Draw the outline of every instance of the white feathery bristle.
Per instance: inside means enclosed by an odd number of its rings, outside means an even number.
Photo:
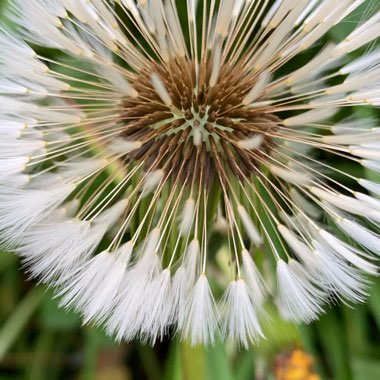
[[[305,19],[307,17],[311,10],[313,10],[316,4],[319,0],[310,0],[308,5],[306,5],[304,10],[299,17],[296,22],[295,25],[296,26],[300,25]]]
[[[233,18],[237,18],[239,16],[242,9],[245,4],[246,0],[235,0],[235,3],[232,12],[232,16]]]
[[[14,55],[22,56],[26,59],[30,60],[35,58],[36,54],[33,49],[29,46],[23,41],[13,36],[7,32],[3,28],[0,32],[0,43],[4,49],[4,53],[2,56],[2,60],[9,56],[10,51],[11,52],[11,56]]]
[[[377,88],[372,86],[369,84],[368,86],[353,92],[347,97],[347,101],[353,104],[357,103],[358,104],[365,104],[369,106],[379,106],[380,104],[380,97],[379,92]]]
[[[348,92],[352,92],[356,90],[364,90],[367,86],[371,86],[378,81],[380,70],[379,66],[365,71],[357,74],[352,74],[347,77],[343,83],[327,88],[325,93],[328,95],[342,94]]]
[[[361,164],[365,167],[372,170],[377,172],[380,173],[380,161],[370,160],[368,160],[364,159],[366,160],[361,160]]]
[[[77,182],[77,181],[104,168],[108,163],[106,159],[94,158],[83,160],[78,159],[67,162],[63,162],[58,164],[56,173],[63,179],[67,181]]]
[[[302,126],[310,124],[330,118],[336,114],[338,108],[328,107],[324,107],[326,108],[314,109],[295,116],[283,120],[283,124],[286,126]]]
[[[364,203],[370,207],[372,207],[377,210],[380,211],[380,200],[376,198],[366,194],[359,192],[355,192],[354,194],[356,198]]]
[[[196,283],[187,305],[186,310],[186,315],[182,332],[182,338],[188,340],[191,344],[193,346],[200,344],[214,344],[215,340],[215,334],[217,331],[217,314],[215,302],[206,276],[202,273]]]
[[[299,69],[289,75],[286,82],[290,85],[293,85],[297,83],[306,79],[310,78],[310,75],[314,76],[320,72],[326,65],[326,63],[330,61],[332,57],[332,52],[335,46],[334,44],[329,44],[320,52],[308,62]]]
[[[157,94],[164,103],[166,106],[170,107],[173,103],[171,97],[166,88],[164,83],[157,73],[153,73],[151,76],[151,80],[154,88]]]
[[[235,3],[235,0],[221,0],[219,8],[217,21],[215,29],[215,33],[223,38],[224,38],[228,35],[229,31],[229,27],[233,16],[233,12]]]
[[[104,279],[98,282],[98,288],[93,295],[93,296],[88,302],[83,310],[84,322],[86,323],[92,320],[96,321],[98,323],[103,323],[108,313],[112,310],[116,303],[117,296],[133,250],[133,242],[128,242],[119,247],[116,251],[109,254],[112,258],[112,265],[108,271],[104,271],[105,275]]]
[[[364,179],[360,179],[358,180],[359,184],[372,193],[377,194],[375,195],[380,196],[380,184]]]
[[[358,146],[350,146],[350,153],[356,156],[366,159],[371,160],[380,161],[380,153],[379,149],[370,149],[362,148]]]
[[[75,189],[75,185],[66,185],[50,190],[36,190],[18,189],[0,186],[0,236],[10,243],[15,243],[18,239],[25,231],[57,208],[70,194]]]
[[[287,168],[271,164],[269,166],[269,170],[270,170],[272,174],[280,178],[285,181],[298,186],[305,186],[309,185],[312,181],[312,175],[303,171],[292,170]]]
[[[109,144],[107,149],[111,152],[109,153],[118,154],[126,154],[133,151],[141,148],[142,144],[140,141],[131,141],[120,139],[118,139],[113,141]]]
[[[172,36],[175,42],[177,53],[181,58],[185,58],[186,54],[186,48],[180,23],[175,9],[169,2],[164,5],[164,13],[166,14],[168,25],[168,29],[172,30]]]
[[[53,189],[62,184],[62,179],[63,179],[60,175],[56,173],[46,172],[41,172],[43,173],[39,173],[35,176],[31,176],[29,185],[28,185],[27,189],[35,190],[46,189]]]
[[[227,235],[229,231],[229,225],[226,218],[222,215],[221,214],[217,215],[215,222],[213,225],[213,229],[218,232],[224,235]]]
[[[369,274],[376,275],[377,273],[377,267],[369,261],[364,259],[354,252],[354,248],[353,248],[341,241],[337,238],[325,230],[319,230],[319,234],[327,244],[331,247],[338,257],[344,258],[345,260],[364,272]],[[362,227],[360,228],[363,229],[354,235],[360,235],[363,237],[363,233],[367,232],[366,236],[371,237],[370,233]],[[348,223],[342,223],[338,227],[342,227],[343,224],[345,229]],[[377,244],[377,251],[380,252],[380,246]],[[361,227],[354,224],[355,227]],[[359,253],[361,251],[355,250]],[[350,237],[355,238],[354,236]],[[380,240],[378,239],[378,243]]]
[[[99,236],[97,229],[92,229],[89,222],[65,220],[53,223],[50,219],[48,224],[40,224],[28,230],[24,233],[21,245],[16,252],[23,257],[23,262],[27,265],[32,276],[41,276],[42,282],[54,282],[59,279],[60,284],[67,281],[71,276],[75,268],[81,265],[86,259],[95,249],[103,236]],[[55,233],[59,230],[59,234]]]
[[[366,149],[380,149],[380,128],[372,128],[370,132],[372,137],[371,141],[366,141],[361,143],[360,145]]]
[[[301,241],[294,233],[283,225],[279,225],[278,230],[281,234],[284,239],[297,256],[302,262],[309,270],[314,270],[318,269],[318,261],[316,256],[308,246],[305,242]]]
[[[363,55],[352,61],[344,66],[339,70],[341,74],[345,75],[355,73],[359,73],[378,64],[378,63],[380,59],[380,50],[378,49],[376,50],[371,52]]]
[[[304,8],[304,0],[299,1],[297,4],[292,3],[288,0],[286,0],[287,6],[288,7],[285,11],[286,16],[281,20],[282,17],[275,20],[276,13],[271,21],[269,26],[274,29],[274,30],[270,37],[263,46],[255,61],[254,68],[257,70],[261,70],[266,67],[271,60],[275,57],[278,51],[286,38],[292,29],[294,24]],[[281,12],[281,6],[279,10]],[[278,22],[279,24],[275,26]]]
[[[165,172],[161,169],[157,169],[153,171],[146,173],[143,184],[142,191],[143,196],[145,196],[156,190],[157,187],[163,179],[165,175]]]
[[[272,9],[268,12],[273,13],[268,26],[272,29],[273,29],[277,28],[284,19],[291,9],[295,7],[295,3],[289,0],[282,0],[277,6],[277,1],[273,6],[273,11]],[[265,26],[265,18],[263,21]]]
[[[284,318],[293,320],[296,322],[304,322],[309,323],[317,318],[323,311],[321,306],[324,296],[320,289],[319,289],[314,285],[304,269],[300,264],[293,260],[292,259],[288,265],[282,260],[277,261],[277,273],[278,305],[279,309]]]
[[[156,37],[157,38],[160,50],[160,54],[164,62],[167,62],[169,58],[168,49],[169,51],[169,45],[166,36],[167,32],[165,22],[166,24],[166,16],[164,13],[164,3],[158,0],[153,0],[147,3],[147,5],[150,9],[149,12],[153,21],[155,25]]]
[[[374,135],[374,140],[370,142],[366,142],[365,144],[361,144],[364,146],[368,148],[373,147],[379,147],[380,145],[380,138],[379,140],[380,134],[380,127],[376,126],[378,125],[376,123],[370,130]]]
[[[26,231],[23,235],[20,247],[16,251],[24,258],[24,262],[30,267],[30,271],[33,276],[40,276],[44,282],[58,284],[64,283],[72,276],[74,269],[83,264],[95,250],[106,233],[109,229],[118,219],[124,211],[126,201],[123,200],[99,214],[93,222],[72,220],[49,220],[43,221]],[[59,230],[59,234],[55,233]]]
[[[0,157],[0,180],[3,185],[6,185],[6,180],[10,177],[12,177],[21,173],[25,170],[26,166],[26,164],[30,161],[30,157],[12,157],[14,158],[2,159]]]
[[[186,315],[186,305],[194,286],[196,278],[198,278],[200,273],[200,247],[198,239],[193,239],[187,248],[182,265],[177,270],[173,278],[172,286],[173,290],[173,306],[178,313],[174,316],[173,314],[173,321],[176,322],[179,330],[183,328]]]
[[[242,205],[238,205],[237,210],[240,217],[244,226],[246,232],[251,241],[256,245],[259,246],[263,244],[263,240],[259,232],[253,222],[251,218],[246,210]]]
[[[356,215],[360,215],[372,219],[376,220],[380,220],[380,216],[379,212],[375,210],[365,203],[357,199],[338,193],[336,193],[319,188],[315,187],[310,187],[310,190],[314,195],[338,208]]]
[[[13,81],[7,80],[8,79],[3,79],[1,80],[0,81],[0,93],[10,95],[20,95],[27,94],[29,89]]]
[[[369,118],[365,118],[358,120],[345,120],[331,127],[331,132],[336,135],[343,134],[354,134],[365,133],[370,131],[376,127],[376,122],[373,118],[367,117]]]
[[[45,8],[44,5],[33,0],[26,2],[28,3],[17,1],[15,0],[12,5],[17,9],[19,7],[23,7],[24,11],[22,14],[14,12],[12,14],[12,18],[17,24],[23,28],[28,37],[36,42],[49,47],[62,49],[66,50],[72,54],[77,55],[81,54],[81,50],[71,37],[66,36],[61,28],[62,24],[58,17]],[[79,14],[77,6],[74,14]],[[33,15],[33,20],[31,17]]]
[[[146,239],[140,257],[127,272],[124,277],[118,294],[115,301],[116,306],[114,307],[113,312],[106,324],[106,329],[109,334],[114,334],[117,340],[125,339],[130,340],[136,338],[141,332],[145,317],[147,312],[146,307],[146,303],[150,295],[147,291],[151,288],[151,284],[161,271],[161,264],[157,252],[160,236],[160,230],[155,227],[150,233]],[[150,337],[144,336],[140,336],[146,340]]]
[[[327,16],[321,19],[321,14],[311,22],[304,31],[303,36],[304,36],[301,40],[299,49],[302,50],[309,48],[331,29],[334,25],[338,24],[345,16],[345,12],[350,4],[351,0],[341,0],[340,2],[336,2],[332,3],[326,2],[322,3],[321,6],[332,6],[331,12],[327,12]],[[312,16],[317,14],[319,9],[317,7],[316,10],[312,12],[308,18]],[[311,24],[316,25],[311,31],[310,28]],[[309,20],[305,20],[306,23]]]
[[[255,309],[255,301],[249,291],[246,284],[241,278],[236,281],[232,281],[228,287],[223,298],[224,319],[222,329],[223,335],[243,346],[248,349],[249,345],[257,342],[260,337],[264,337]]]
[[[105,231],[110,231],[109,230],[114,224],[118,222],[118,220],[125,211],[128,205],[128,199],[122,199],[110,207],[106,208],[93,219],[92,223],[95,227],[104,226]]]
[[[283,6],[283,8],[285,3],[289,3],[289,1],[285,2],[282,0],[276,0],[268,11],[267,11],[265,16],[261,23],[262,27],[266,27],[273,18],[273,17],[278,10],[281,5]]]
[[[312,148],[310,145],[306,144],[300,144],[294,141],[285,141],[283,147],[279,147],[279,151],[285,151],[284,153],[288,154],[290,149],[291,153],[292,152],[305,155],[310,154]]]
[[[62,221],[68,218],[74,218],[80,206],[80,202],[78,199],[74,199],[67,202],[66,202],[61,206],[52,212],[45,218],[44,219],[44,223],[45,223],[50,220],[54,222],[61,221]]]
[[[173,324],[176,324],[178,330],[182,331],[186,317],[186,308],[187,302],[190,297],[193,285],[189,288],[189,283],[187,277],[188,273],[185,267],[181,265],[176,271],[173,277],[172,284],[172,308],[177,312],[172,314],[172,320]]]
[[[348,53],[357,49],[378,37],[380,35],[379,18],[380,16],[378,12],[361,25],[359,27],[355,28],[353,32],[345,38],[345,40],[339,44],[334,52],[336,56],[341,55]]]
[[[190,243],[187,248],[182,266],[186,269],[188,285],[189,289],[193,287],[195,283],[196,278],[200,275],[200,245],[198,239],[193,239]]]
[[[57,296],[62,296],[60,303],[61,306],[70,307],[74,306],[76,310],[83,312],[89,316],[93,317],[95,315],[89,310],[93,308],[96,311],[99,307],[103,307],[103,300],[109,301],[100,295],[108,286],[107,281],[112,280],[115,274],[115,258],[107,251],[103,251],[85,263],[61,289]]]
[[[0,180],[6,187],[13,188],[24,188],[28,185],[30,184],[31,178],[29,175],[23,174],[14,174],[16,175],[9,176]]]
[[[248,105],[260,98],[265,90],[271,78],[271,76],[269,72],[268,72],[263,71],[259,76],[257,80],[252,88],[247,95],[243,98],[242,103],[244,105]]]
[[[141,335],[144,340],[149,340],[150,342],[154,342],[158,339],[162,339],[167,332],[173,319],[173,315],[178,311],[173,308],[173,297],[171,285],[171,277],[169,269],[165,269],[152,280],[147,286],[145,291],[146,295],[140,311],[143,319],[141,326]]]
[[[132,0],[117,0],[117,2],[121,3],[125,6],[127,10],[129,10],[136,19],[139,19],[139,11],[134,1]],[[68,0],[64,0],[66,1]]]
[[[70,218],[70,217],[74,217],[79,209],[81,204],[79,199],[73,199],[68,202],[64,203],[61,208],[63,209],[66,216]]]
[[[102,0],[93,0],[92,3],[95,8],[97,8],[97,13],[103,17],[113,28],[117,28],[117,21],[116,21],[113,13]]]
[[[242,276],[248,288],[251,295],[251,299],[254,306],[255,310],[260,310],[265,300],[267,292],[264,281],[261,275],[259,270],[253,260],[251,256],[247,250],[242,250]]]
[[[214,88],[216,84],[219,77],[222,61],[221,63],[222,55],[222,50],[221,43],[217,43],[217,44],[214,49],[214,53],[212,61],[212,66],[211,73],[209,81],[209,86]]]
[[[146,239],[144,244],[143,249],[141,256],[140,263],[144,263],[145,260],[149,260],[149,257],[157,252],[159,248],[159,244],[161,235],[161,233],[160,229],[156,227],[152,230],[150,232]]]
[[[118,92],[134,98],[138,96],[138,92],[134,89],[126,78],[120,73],[112,67],[105,66],[101,66],[97,65],[95,68],[97,72],[101,75],[101,77],[111,83],[112,87]]]
[[[309,32],[313,30],[317,25],[321,23],[336,10],[337,6],[337,3],[333,2],[324,1],[316,8],[311,13],[306,19],[304,23],[304,32]]]
[[[282,221],[286,223],[287,228],[293,231],[302,231],[305,229],[301,226],[304,221],[305,216],[302,214],[295,212],[294,214],[290,215],[281,209],[279,212],[279,217],[280,217]]]
[[[83,114],[79,113],[77,109],[73,108],[69,110],[61,111],[54,111],[47,107],[38,107],[34,112],[30,112],[32,116],[38,119],[41,119],[47,122],[55,123],[72,124],[77,124],[81,122],[83,118]],[[21,107],[25,106],[25,102],[24,104],[19,106]]]
[[[145,1],[139,1],[137,5],[137,7],[141,14],[143,20],[150,33],[154,34],[155,32],[156,34],[156,27],[149,10],[148,7],[148,3]]]
[[[360,133],[352,134],[345,134],[331,135],[323,136],[322,139],[323,142],[329,144],[338,144],[347,145],[355,143],[363,143],[367,141],[372,141],[374,137],[374,136],[371,132],[369,133],[363,133],[363,131],[360,131]]]
[[[354,0],[345,10],[343,14],[344,14],[344,18],[345,17],[355,10],[358,7],[366,1],[367,0]]]
[[[331,104],[336,102],[337,101],[341,100],[341,95],[339,94],[336,94],[332,95],[325,95],[319,96],[310,100],[308,104],[309,104],[310,108],[314,108],[314,106],[316,110],[326,108],[330,108],[330,110],[334,109],[336,114],[336,112],[340,109],[332,107],[331,108]]]
[[[263,142],[264,142],[264,138],[265,138],[263,134],[256,134],[253,136],[245,139],[239,140],[237,144],[239,148],[247,150],[254,150],[259,149]]]
[[[41,140],[32,140],[20,138],[21,139],[14,139],[8,138],[10,139],[3,139],[0,142],[0,158],[5,158],[25,156],[30,156],[41,149],[45,148],[45,142]]]
[[[188,10],[189,8],[188,14],[189,22],[193,23],[195,20],[197,8],[198,2],[200,0],[188,0],[187,2]]]
[[[3,140],[3,138],[10,139],[15,139],[19,138],[23,135],[24,131],[24,130],[28,128],[27,124],[24,122],[18,121],[15,117],[15,120],[0,120],[0,136]]]
[[[289,192],[290,195],[292,200],[296,205],[301,210],[310,216],[315,219],[319,218],[321,214],[321,210],[319,210],[317,206],[306,198],[299,192],[294,188],[291,188]]]
[[[199,128],[193,128],[192,132],[193,136],[193,141],[195,146],[200,146],[203,140],[203,134]]]
[[[190,198],[188,198],[185,203],[180,217],[180,224],[179,229],[181,236],[185,236],[189,234],[190,231],[192,226],[195,213],[195,203],[194,199]]]
[[[322,243],[314,240],[313,244],[316,250],[315,253],[319,258],[320,268],[318,272],[316,272],[314,277],[318,278],[318,282],[323,289],[342,299],[342,298],[352,302],[363,302],[366,297],[367,282],[359,270],[348,264],[342,257],[337,256],[333,249],[327,245],[324,239]]]

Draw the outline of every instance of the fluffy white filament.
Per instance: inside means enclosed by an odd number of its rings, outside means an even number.
[[[243,250],[242,255],[243,271],[242,275],[245,281],[251,295],[251,299],[254,306],[255,310],[259,310],[262,306],[265,300],[266,295],[267,291],[265,286],[264,281],[260,273],[251,256],[247,250]]]
[[[171,106],[172,104],[172,100],[161,78],[155,73],[154,72],[151,76],[152,83],[156,92],[162,100],[167,106]]]
[[[58,295],[64,294],[61,300],[61,305],[68,307],[75,306],[76,309],[83,312],[85,323],[91,320],[102,321],[106,313],[110,311],[115,304],[115,300],[129,261],[133,248],[132,243],[127,243],[114,252],[104,251],[97,255],[86,263],[79,271],[74,278],[67,282]]]
[[[321,305],[323,298],[323,294],[311,281],[306,272],[299,263],[292,261],[288,264],[281,260],[278,260],[277,267],[278,295],[279,297],[278,302],[280,310],[285,317],[298,322],[309,322],[317,318],[319,314],[323,312]]]
[[[238,142],[238,146],[243,149],[252,150],[259,149],[262,144],[264,140],[264,136],[259,134],[258,134],[246,139],[241,140]]]
[[[240,205],[238,207],[238,212],[241,219],[243,223],[247,233],[252,242],[257,245],[261,245],[263,242],[263,240],[259,232],[256,228],[248,213],[244,207]]]
[[[38,222],[59,206],[68,196],[73,190],[76,187],[70,184],[50,190],[35,190],[17,189],[0,186],[0,236],[7,239],[8,242],[15,243],[19,236],[34,224]]]
[[[260,326],[254,305],[255,301],[250,294],[247,286],[243,280],[239,278],[239,280],[231,282],[224,297],[224,305],[226,317],[223,328],[224,333],[231,339],[243,345],[247,349],[250,343],[255,343],[259,337],[264,337],[263,333]]]
[[[215,304],[209,285],[207,278],[203,273],[198,279],[195,285],[186,310],[186,319],[183,330],[183,336],[187,338],[192,345],[208,343],[214,344],[217,327],[217,314]]]

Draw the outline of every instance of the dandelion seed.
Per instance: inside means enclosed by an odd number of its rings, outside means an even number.
[[[363,302],[369,285],[363,274],[378,274],[372,256],[379,255],[380,185],[373,177],[361,178],[346,170],[350,163],[363,166],[366,172],[380,173],[380,135],[376,119],[341,118],[342,108],[371,107],[380,105],[379,50],[374,42],[380,35],[379,12],[367,12],[358,26],[340,41],[322,44],[331,28],[347,20],[363,1],[281,1],[222,0],[209,7],[206,0],[187,1],[187,23],[183,22],[174,1],[96,0],[13,0],[7,16],[17,25],[17,33],[0,26],[0,244],[19,253],[30,275],[58,288],[62,306],[80,311],[85,322],[101,323],[117,339],[139,339],[153,343],[172,331],[193,344],[212,344],[219,334],[246,347],[263,337],[259,321],[265,312],[265,301],[273,296],[283,317],[298,322],[311,322],[324,312],[324,304],[334,297],[345,302]],[[219,314],[212,276],[220,270],[212,241],[218,240],[229,254],[230,274]],[[264,262],[275,259],[277,266],[277,294],[273,293],[252,253],[260,249]],[[44,56],[45,49],[33,50],[32,45],[61,50],[58,57]],[[356,58],[350,60],[347,53],[357,51]]]

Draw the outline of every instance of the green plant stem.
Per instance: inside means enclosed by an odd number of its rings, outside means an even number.
[[[30,364],[30,368],[28,378],[28,380],[38,380],[43,379],[44,375],[48,369],[48,365],[52,365],[49,361],[49,352],[51,348],[54,344],[54,335],[51,331],[47,330],[43,330],[39,336],[35,347],[35,351],[33,359]],[[51,379],[52,374],[49,374],[49,378]]]
[[[2,327],[0,331],[0,361],[12,346],[15,341],[19,335],[23,330],[28,321],[42,301],[44,293],[44,289],[42,287],[38,287],[33,289],[27,294],[14,311]]]
[[[202,346],[197,346],[193,347],[188,344],[184,342],[180,342],[180,348],[182,361],[183,375],[183,380],[191,380],[195,379],[200,380],[206,380],[206,369],[205,348]]]

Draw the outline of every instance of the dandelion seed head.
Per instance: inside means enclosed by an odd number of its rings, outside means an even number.
[[[29,274],[56,288],[62,306],[76,309],[87,323],[99,324],[118,340],[138,339],[153,343],[173,333],[195,345],[214,343],[218,335],[245,347],[258,342],[264,335],[261,326],[267,302],[274,302],[283,318],[308,324],[318,318],[332,299],[348,303],[364,301],[369,284],[365,276],[378,274],[374,258],[379,255],[380,189],[376,176],[380,171],[380,135],[376,117],[359,118],[357,107],[379,107],[380,69],[376,41],[380,35],[380,11],[373,6],[341,41],[328,42],[330,29],[346,22],[356,13],[363,0],[315,1],[188,0],[183,13],[173,0],[77,0],[13,0],[7,15],[17,28],[12,32],[0,25],[0,243],[19,254]],[[214,295],[224,286],[224,295],[219,301]]]
[[[205,182],[210,184],[215,176],[221,178],[228,187],[228,182],[225,177],[231,174],[241,177],[250,175],[259,164],[259,157],[268,152],[276,145],[272,135],[277,130],[278,117],[273,114],[249,108],[246,99],[257,86],[255,75],[247,78],[242,76],[240,67],[226,63],[216,62],[219,67],[217,84],[212,83],[214,55],[209,57],[197,67],[193,62],[178,56],[160,64],[153,64],[147,69],[140,73],[132,84],[139,95],[131,100],[130,96],[122,103],[123,111],[121,120],[125,123],[123,137],[128,141],[139,141],[142,147],[134,153],[137,160],[143,160],[148,171],[153,169],[148,166],[156,161],[164,171],[172,173],[171,177],[176,177],[180,171],[184,172],[183,157],[194,166],[190,168],[193,175],[182,179],[191,183],[197,173],[203,172]],[[247,149],[255,154],[247,154]],[[175,149],[177,154],[170,155]]]

